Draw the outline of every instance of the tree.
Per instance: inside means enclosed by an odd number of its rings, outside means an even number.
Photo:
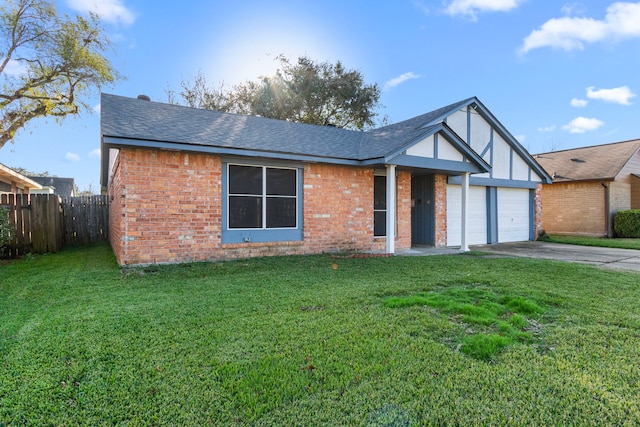
[[[53,175],[48,172],[49,171],[39,172],[34,172],[22,167],[12,167],[11,169],[20,174],[27,177],[31,176],[36,177],[57,177],[57,175]]]
[[[73,19],[59,16],[51,0],[10,0],[0,7],[0,135],[0,148],[30,121],[36,118],[49,116],[61,119],[70,114],[76,114],[90,107],[80,100],[95,88],[114,81],[119,77],[104,54],[110,43],[99,24],[98,16],[92,13],[88,19],[77,16]]]
[[[217,88],[209,87],[205,78],[200,72],[192,82],[182,82],[180,95],[186,104],[192,107],[210,109],[235,113],[255,115],[271,118],[320,125],[332,125],[343,128],[360,130],[373,127],[378,113],[374,110],[379,106],[380,90],[377,84],[366,85],[360,71],[346,70],[340,61],[333,64],[326,62],[317,63],[305,56],[299,57],[295,63],[281,55],[277,57],[281,67],[273,77],[262,77],[257,81],[249,81],[227,88],[222,84]],[[175,94],[169,91],[169,102],[175,102]]]
[[[96,195],[96,191],[94,191],[93,185],[91,182],[87,188],[86,186],[84,190],[80,190],[78,186],[74,183],[74,194],[76,197],[85,196],[92,196]]]

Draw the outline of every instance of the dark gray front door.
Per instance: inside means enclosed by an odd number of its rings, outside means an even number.
[[[434,181],[432,175],[412,175],[412,203],[411,217],[412,225],[412,244],[417,244],[434,245]]]

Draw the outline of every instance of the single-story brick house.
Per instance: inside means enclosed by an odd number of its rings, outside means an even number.
[[[469,245],[534,239],[541,227],[539,190],[542,184],[551,180],[542,168],[477,98],[470,98],[405,121],[364,132],[204,110],[105,94],[101,98],[101,183],[110,196],[110,241],[120,265],[182,262],[283,254],[306,254],[343,251],[392,253],[415,245],[452,246],[466,250]]]
[[[543,185],[542,196],[542,220],[544,230],[550,234],[567,234],[611,237],[613,233],[613,219],[618,210],[640,209],[640,139],[538,154],[534,156],[552,178],[552,183]]]
[[[37,190],[42,189],[41,185],[30,178],[0,163],[0,194],[29,194],[31,189]]]

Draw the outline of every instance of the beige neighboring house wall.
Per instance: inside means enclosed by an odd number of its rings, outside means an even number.
[[[631,209],[640,209],[640,176],[633,174],[631,177]]]
[[[587,235],[601,236],[606,234],[605,213],[605,188],[598,182],[569,182],[544,185],[542,191],[542,227],[547,233],[558,234]]]
[[[621,210],[636,209],[640,208],[640,139],[608,144],[538,154],[533,156],[553,179],[553,183],[543,185],[542,193],[543,229],[550,234],[565,234],[613,237],[613,221],[616,213]]]

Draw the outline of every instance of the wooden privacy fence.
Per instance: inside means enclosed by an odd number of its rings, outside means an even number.
[[[68,245],[79,245],[108,240],[108,196],[92,196],[63,198],[57,195],[49,194],[18,195],[12,194],[1,194],[0,199],[0,206],[8,208],[10,220],[13,226],[13,234],[12,239],[4,250],[4,257],[15,257],[31,253],[39,253],[56,252]]]

